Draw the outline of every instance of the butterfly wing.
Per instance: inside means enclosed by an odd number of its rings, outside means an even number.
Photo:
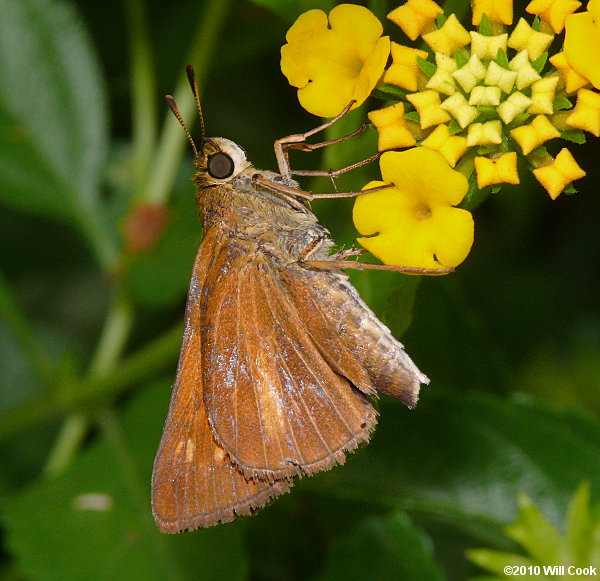
[[[261,481],[244,476],[236,467],[220,445],[216,443],[209,425],[204,403],[201,361],[201,336],[202,314],[199,300],[203,291],[205,275],[218,255],[219,244],[216,229],[212,229],[205,236],[196,259],[186,309],[184,338],[171,402],[163,434],[155,460],[152,481],[152,503],[154,517],[161,532],[174,533],[230,521],[237,515],[244,515],[264,505],[272,498],[287,491],[292,483],[287,480]]]
[[[203,293],[202,357],[204,396],[209,421],[216,439],[245,475],[269,480],[292,477],[297,474],[310,474],[344,461],[346,453],[368,439],[376,421],[376,412],[367,398],[327,362],[304,326],[303,313],[290,299],[272,258],[251,241],[231,239],[223,247],[216,262],[207,274]]]
[[[393,337],[389,329],[384,325],[364,302],[345,274],[336,269],[328,270],[307,270],[299,265],[289,269],[281,269],[280,277],[292,301],[312,315],[307,320],[307,329],[325,359],[334,366],[339,359],[340,348],[327,341],[329,337],[336,336],[350,353],[355,361],[367,375],[375,391],[398,399],[411,409],[416,406],[420,385],[430,381],[419,370],[404,350],[402,344]],[[335,367],[341,375],[358,385],[355,368],[345,365]]]

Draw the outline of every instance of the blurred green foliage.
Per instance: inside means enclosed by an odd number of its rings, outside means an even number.
[[[174,6],[148,1],[0,0],[0,521],[3,528],[0,579],[60,580],[243,579],[263,580],[328,579],[459,580],[482,573],[464,557],[467,549],[519,550],[502,531],[517,518],[519,493],[525,493],[553,525],[560,527],[570,499],[581,481],[588,481],[592,507],[600,502],[600,328],[597,236],[599,208],[598,141],[572,149],[589,176],[577,183],[580,193],[552,201],[534,181],[504,188],[475,211],[476,242],[469,260],[452,276],[419,280],[393,273],[356,273],[351,276],[367,302],[405,343],[409,352],[432,380],[412,413],[392,401],[380,401],[380,423],[372,443],[349,458],[347,465],[298,483],[292,491],[255,516],[207,530],[173,536],[159,535],[151,518],[149,497],[151,465],[166,413],[180,341],[186,286],[200,235],[184,135],[161,98],[173,92],[187,121],[192,124],[192,104],[182,76],[184,64],[193,63],[200,79],[208,134],[225,136],[243,144],[257,168],[274,168],[272,143],[278,137],[311,128],[318,122],[302,111],[278,69],[279,50],[291,21],[306,8],[331,6],[329,1],[180,1]],[[163,234],[151,248],[136,253],[122,241],[134,207],[149,203],[169,210]],[[377,137],[370,130],[344,149],[293,157],[303,167],[339,167],[368,155]],[[330,200],[312,206],[339,244],[352,244],[351,201]],[[356,189],[377,175],[375,166],[342,177],[338,189]],[[341,132],[361,122],[360,110],[345,118]],[[325,191],[332,186],[325,179],[305,186]],[[388,5],[382,1],[372,3],[377,15],[385,15]]]

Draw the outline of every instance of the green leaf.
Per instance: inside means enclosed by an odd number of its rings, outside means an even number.
[[[113,257],[114,243],[107,233],[100,205],[100,178],[106,159],[108,140],[108,127],[104,91],[99,70],[89,39],[72,7],[58,0],[0,0],[0,77],[2,81],[0,89],[0,201],[15,207],[59,218],[76,225],[85,235],[101,262],[107,265]]]
[[[448,17],[444,14],[438,14],[438,16],[436,18],[436,25],[438,29],[443,27]]]
[[[508,70],[509,68],[509,62],[508,57],[506,51],[502,49],[498,49],[498,51],[496,57],[495,62],[502,67]]]
[[[429,78],[433,76],[437,68],[436,64],[420,57],[417,57],[417,62],[421,71]]]
[[[548,58],[548,52],[544,52],[536,59],[531,63],[533,69],[539,74],[541,74],[546,63]]]
[[[403,506],[453,523],[466,531],[475,523],[502,526],[514,521],[517,511],[517,491],[523,491],[548,514],[561,515],[583,474],[593,482],[600,477],[600,421],[575,422],[577,414],[552,411],[530,401],[508,401],[482,393],[444,393],[438,389],[425,389],[416,414],[406,410],[398,404],[382,399],[379,426],[366,452],[355,456],[336,476],[324,475],[320,479],[334,478],[338,489],[351,491],[355,498],[375,499],[389,506]]]
[[[403,97],[409,92],[394,85],[389,84],[385,84],[380,86],[373,91],[372,96],[379,98],[385,99],[389,99],[391,97],[397,98],[399,97]]]
[[[556,95],[553,102],[553,110],[556,112],[562,110],[567,110],[572,108],[572,104],[570,100],[564,95]]]
[[[488,18],[485,12],[482,16],[481,21],[479,27],[479,33],[486,36],[493,36],[494,32],[491,26]]]
[[[573,143],[578,144],[582,144],[586,143],[586,135],[582,130],[578,129],[573,129],[569,130],[560,131],[561,138]]]
[[[465,53],[464,51],[460,50],[459,50],[455,52],[454,57],[458,69],[462,68],[462,67],[468,63],[469,59],[469,58]]]
[[[419,114],[415,111],[410,111],[404,114],[404,118],[409,121],[413,121],[417,123],[420,123],[420,118]]]
[[[537,148],[531,152],[529,154],[535,157],[545,157],[549,155],[548,151],[546,147],[542,145]]]
[[[455,135],[463,131],[463,129],[455,118],[452,118],[449,123],[448,126],[448,130],[450,135]]]
[[[588,482],[582,482],[571,500],[567,513],[566,520],[566,535],[569,551],[569,557],[573,559],[575,563],[581,566],[585,566],[590,557],[595,541],[593,534],[594,524],[592,521],[590,511],[590,487]],[[596,524],[600,525],[600,518]]]
[[[539,32],[541,32],[541,21],[539,17],[539,16],[536,15],[531,25],[531,27],[534,31]]]
[[[324,572],[321,576],[317,577],[317,581],[332,581],[342,579],[371,579],[395,581],[406,579],[417,581],[441,581],[444,577],[435,561],[431,544],[429,538],[413,526],[409,518],[403,512],[394,512],[384,517],[371,517],[363,520],[350,532],[338,539],[332,550]]]
[[[123,579],[130,581],[154,581],[195,579],[201,571],[202,580],[246,579],[246,559],[242,538],[245,521],[179,535],[164,535],[158,532],[151,516],[149,490],[152,462],[168,405],[169,387],[166,382],[146,390],[132,401],[128,411],[118,420],[108,423],[109,427],[97,440],[60,478],[40,482],[6,502],[2,516],[7,533],[8,544],[18,561],[20,568],[29,579],[51,581]]]

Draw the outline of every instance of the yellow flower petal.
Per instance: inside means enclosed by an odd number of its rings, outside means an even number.
[[[452,115],[463,129],[475,120],[480,114],[479,110],[468,103],[462,93],[456,92],[441,103],[440,107],[445,110],[451,113]]]
[[[567,124],[573,127],[585,130],[591,133],[597,137],[600,137],[600,93],[585,89],[579,89],[578,94],[577,102],[573,111],[566,119]]]
[[[450,115],[440,107],[440,94],[433,90],[427,90],[406,95],[406,99],[413,104],[419,115],[421,128],[425,129],[429,127],[450,121]]]
[[[418,78],[421,73],[417,60],[417,58],[427,59],[428,53],[424,51],[408,47],[392,42],[391,45],[392,64],[386,71],[383,78],[384,82],[398,86],[412,92],[417,91],[418,87]]]
[[[443,13],[443,9],[432,0],[409,0],[403,5],[398,7],[388,14],[387,18],[389,19],[402,29],[405,34],[414,42],[423,33],[429,31],[438,15]]]
[[[485,13],[490,23],[500,23],[508,25],[512,24],[513,20],[513,0],[472,0],[472,7],[473,13],[472,20],[472,24],[476,26],[480,25],[483,14]]]
[[[566,27],[564,49],[569,65],[578,73],[590,81],[595,88],[600,89],[600,2],[589,1],[588,6],[588,11],[571,15],[566,18]]]
[[[565,52],[560,52],[549,58],[549,60],[553,66],[557,68],[565,84],[565,89],[568,94],[576,92],[579,89],[589,84],[589,81],[584,77],[578,74],[569,64]]]
[[[491,62],[488,67],[484,82],[487,86],[498,86],[505,94],[510,94],[518,77],[518,72],[508,70],[502,67],[495,62]]]
[[[502,143],[502,127],[500,121],[496,120],[483,123],[474,123],[469,126],[466,139],[467,148],[478,145],[498,145]]]
[[[471,40],[471,50],[482,60],[494,60],[497,56],[498,50],[506,51],[507,46],[508,34],[506,33],[494,36],[489,36],[483,35],[477,32],[472,31],[470,32]]]
[[[581,178],[585,176],[586,172],[582,170],[568,150],[563,148],[552,163],[546,166],[532,170],[536,178],[547,191],[552,199],[556,199],[561,192],[573,181]]]
[[[470,57],[467,63],[457,70],[452,73],[452,77],[456,79],[466,93],[469,93],[477,85],[479,81],[485,78],[486,74],[486,68],[481,61],[475,52]]]
[[[518,91],[513,93],[503,102],[497,107],[497,112],[499,116],[505,124],[509,124],[516,117],[527,110],[527,109],[532,103],[531,99],[522,93]]]
[[[509,152],[494,159],[489,159],[485,157],[475,157],[474,161],[477,177],[477,184],[480,189],[487,186],[505,183],[514,184],[519,184],[519,179],[517,169],[517,156],[516,152]]]
[[[467,151],[466,138],[458,135],[450,135],[449,130],[447,125],[438,125],[422,143],[422,146],[438,151],[442,154],[450,166],[454,168],[456,164],[462,156]]]
[[[455,60],[439,53],[436,53],[435,57],[437,66],[435,72],[426,84],[426,88],[435,90],[442,94],[451,95],[456,92],[456,87],[454,79],[451,75],[457,68]]]
[[[581,6],[581,2],[574,0],[532,0],[526,8],[526,11],[531,14],[538,15],[544,22],[548,23],[556,34],[561,33],[565,25],[565,20],[568,15],[574,12]]]
[[[521,148],[525,156],[548,140],[555,138],[560,137],[560,133],[554,125],[550,122],[546,116],[538,114],[530,124],[518,127],[514,129],[510,132]]]
[[[509,38],[508,42],[508,46],[518,51],[527,49],[529,56],[533,61],[546,52],[553,39],[553,35],[547,34],[533,30],[524,18],[521,18]]]
[[[364,7],[346,4],[335,7],[328,16],[320,10],[311,10],[300,16],[286,35],[287,43],[281,50],[281,68],[291,85],[298,88],[298,97],[302,106],[313,114],[328,117],[335,116],[352,100],[356,100],[355,108],[364,102],[379,80],[386,65],[390,49],[388,37],[382,37],[382,25],[372,13]]]
[[[390,149],[403,148],[412,146],[417,142],[410,131],[404,118],[404,107],[403,103],[398,103],[382,109],[371,111],[368,115],[368,117],[378,130],[379,134],[378,143],[378,151],[384,151]]]
[[[460,23],[454,14],[451,14],[440,29],[423,35],[423,39],[435,53],[440,53],[449,56],[453,56],[456,51],[470,43],[471,38],[469,34],[466,30]]]
[[[452,207],[461,201],[468,189],[467,179],[461,174],[451,169],[441,154],[426,147],[420,147],[401,152],[387,152],[382,155],[380,165],[384,182],[372,182],[367,188],[382,183],[392,184],[389,188],[357,197],[353,212],[354,222],[358,231],[364,236],[373,236],[358,239],[359,243],[387,264],[423,268],[454,267],[464,260],[470,250],[473,240],[473,221],[470,212]]]
[[[533,114],[544,114],[549,115],[554,112],[554,108],[553,104],[557,85],[559,78],[558,76],[552,76],[543,78],[535,82],[531,86],[531,97],[532,103],[527,110],[528,113]]]
[[[510,70],[517,73],[516,84],[517,89],[520,91],[530,86],[534,82],[542,78],[532,66],[529,59],[528,51],[525,49],[517,53],[517,54],[509,63]]]
[[[470,94],[469,105],[480,106],[499,106],[502,92],[499,87],[491,86],[487,87],[483,86],[475,86]]]

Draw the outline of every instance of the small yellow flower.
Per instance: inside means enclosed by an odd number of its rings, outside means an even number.
[[[509,152],[493,159],[477,156],[474,160],[477,177],[477,182],[479,189],[483,188],[490,185],[495,185],[504,183],[515,184],[519,184],[519,179],[517,169],[517,156],[516,152]]]
[[[578,94],[577,102],[573,111],[566,119],[567,124],[573,127],[585,130],[591,133],[597,137],[600,137],[600,93],[585,89],[579,89]]]
[[[547,141],[554,138],[560,137],[560,133],[554,125],[550,122],[546,116],[538,114],[530,124],[518,127],[514,129],[510,132],[521,148],[524,155],[528,155],[532,151]]]
[[[461,86],[466,93],[469,93],[477,85],[479,81],[485,78],[486,74],[486,68],[476,54],[472,54],[467,63],[459,69],[452,73],[452,75]]]
[[[436,91],[430,90],[423,91],[406,95],[406,99],[413,104],[419,115],[421,128],[425,129],[429,127],[450,121],[450,115],[440,107],[440,96]]]
[[[429,45],[433,52],[443,54],[447,56],[453,56],[457,50],[469,44],[470,40],[470,35],[460,23],[454,14],[451,14],[440,29],[423,35],[423,40]]]
[[[552,76],[543,78],[533,83],[531,87],[532,92],[531,97],[532,103],[527,110],[528,113],[533,114],[544,114],[549,115],[554,112],[554,108],[553,104],[555,95],[556,87],[559,80],[559,76]]]
[[[589,81],[584,77],[578,74],[569,64],[565,52],[560,52],[549,58],[549,60],[553,66],[557,68],[565,84],[565,89],[568,94],[573,93],[589,84]]]
[[[532,66],[529,59],[528,51],[525,49],[517,53],[517,54],[509,63],[510,70],[517,73],[516,84],[517,89],[521,91],[529,86],[534,82],[542,78]]]
[[[456,92],[456,87],[454,79],[451,75],[457,70],[457,65],[454,59],[438,53],[435,56],[437,68],[435,72],[426,84],[426,88],[435,90],[442,94],[451,95]]]
[[[480,25],[483,14],[485,14],[491,23],[501,23],[507,25],[513,24],[513,0],[472,0],[472,7],[473,13],[472,20],[472,24],[476,26]]]
[[[521,18],[509,38],[508,42],[508,46],[518,51],[527,49],[529,56],[532,60],[536,60],[542,54],[547,51],[553,39],[553,35],[547,34],[533,30],[524,18]]]
[[[506,51],[508,38],[508,34],[506,33],[494,36],[489,36],[483,35],[477,32],[472,31],[470,32],[471,40],[471,50],[482,60],[494,60],[497,56],[498,50]]]
[[[547,191],[552,199],[556,199],[561,192],[572,182],[585,176],[586,172],[580,168],[569,151],[565,148],[563,148],[552,163],[540,168],[534,169],[533,173],[536,178]]]
[[[574,0],[532,0],[526,8],[527,12],[538,16],[551,27],[556,34],[561,33],[565,25],[565,20],[568,15],[574,12],[581,6],[581,2]]]
[[[335,116],[352,100],[356,100],[354,108],[364,102],[379,80],[386,65],[390,49],[389,37],[381,37],[383,29],[381,23],[368,9],[357,5],[343,4],[335,7],[328,16],[321,10],[310,10],[299,17],[286,35],[287,43],[281,50],[281,68],[291,85],[297,87],[299,101],[306,110],[316,115],[327,117]]]
[[[404,107],[403,103],[397,103],[388,107],[370,112],[368,117],[377,129],[379,134],[378,141],[378,151],[384,151],[390,149],[403,148],[412,146],[417,142],[410,131],[404,118]]]
[[[522,93],[518,91],[513,93],[503,102],[498,106],[497,111],[499,116],[505,124],[509,124],[516,117],[527,110],[532,103],[532,100]]]
[[[393,41],[391,44],[392,65],[386,71],[383,78],[384,82],[398,86],[412,92],[417,91],[418,87],[418,78],[421,73],[417,59],[419,57],[423,59],[427,58],[427,52],[401,45]]]
[[[478,117],[480,113],[476,107],[471,106],[460,92],[456,92],[441,103],[440,107],[450,113],[456,119],[460,126],[464,129]]]
[[[470,147],[478,145],[498,145],[502,143],[502,127],[500,121],[495,120],[484,123],[474,123],[469,126],[466,141],[467,147]]]
[[[500,88],[495,86],[476,86],[471,92],[469,100],[469,105],[482,106],[499,106],[502,92]]]
[[[450,135],[448,125],[438,125],[422,143],[422,146],[438,151],[442,154],[450,166],[454,168],[456,164],[462,156],[467,151],[466,138],[458,135]]]
[[[488,67],[485,78],[484,83],[489,86],[498,86],[505,94],[510,94],[518,77],[518,72],[505,69],[495,62],[491,62]]]
[[[596,89],[600,89],[600,0],[590,0],[587,6],[587,11],[571,15],[566,18],[566,27],[564,49],[569,65],[579,74],[589,80]]]
[[[365,238],[357,238],[360,244],[386,264],[422,268],[444,268],[455,267],[465,259],[473,243],[474,231],[473,219],[468,211],[453,207],[461,202],[468,189],[467,179],[460,173],[450,168],[441,154],[426,147],[418,147],[402,152],[387,152],[382,155],[380,165],[383,182],[372,182],[364,188],[390,184],[389,188],[357,197],[354,207],[353,216],[356,228]]]
[[[399,26],[412,41],[416,40],[419,36],[433,28],[433,25],[438,15],[443,13],[443,9],[432,0],[409,0],[388,14],[387,18]]]

